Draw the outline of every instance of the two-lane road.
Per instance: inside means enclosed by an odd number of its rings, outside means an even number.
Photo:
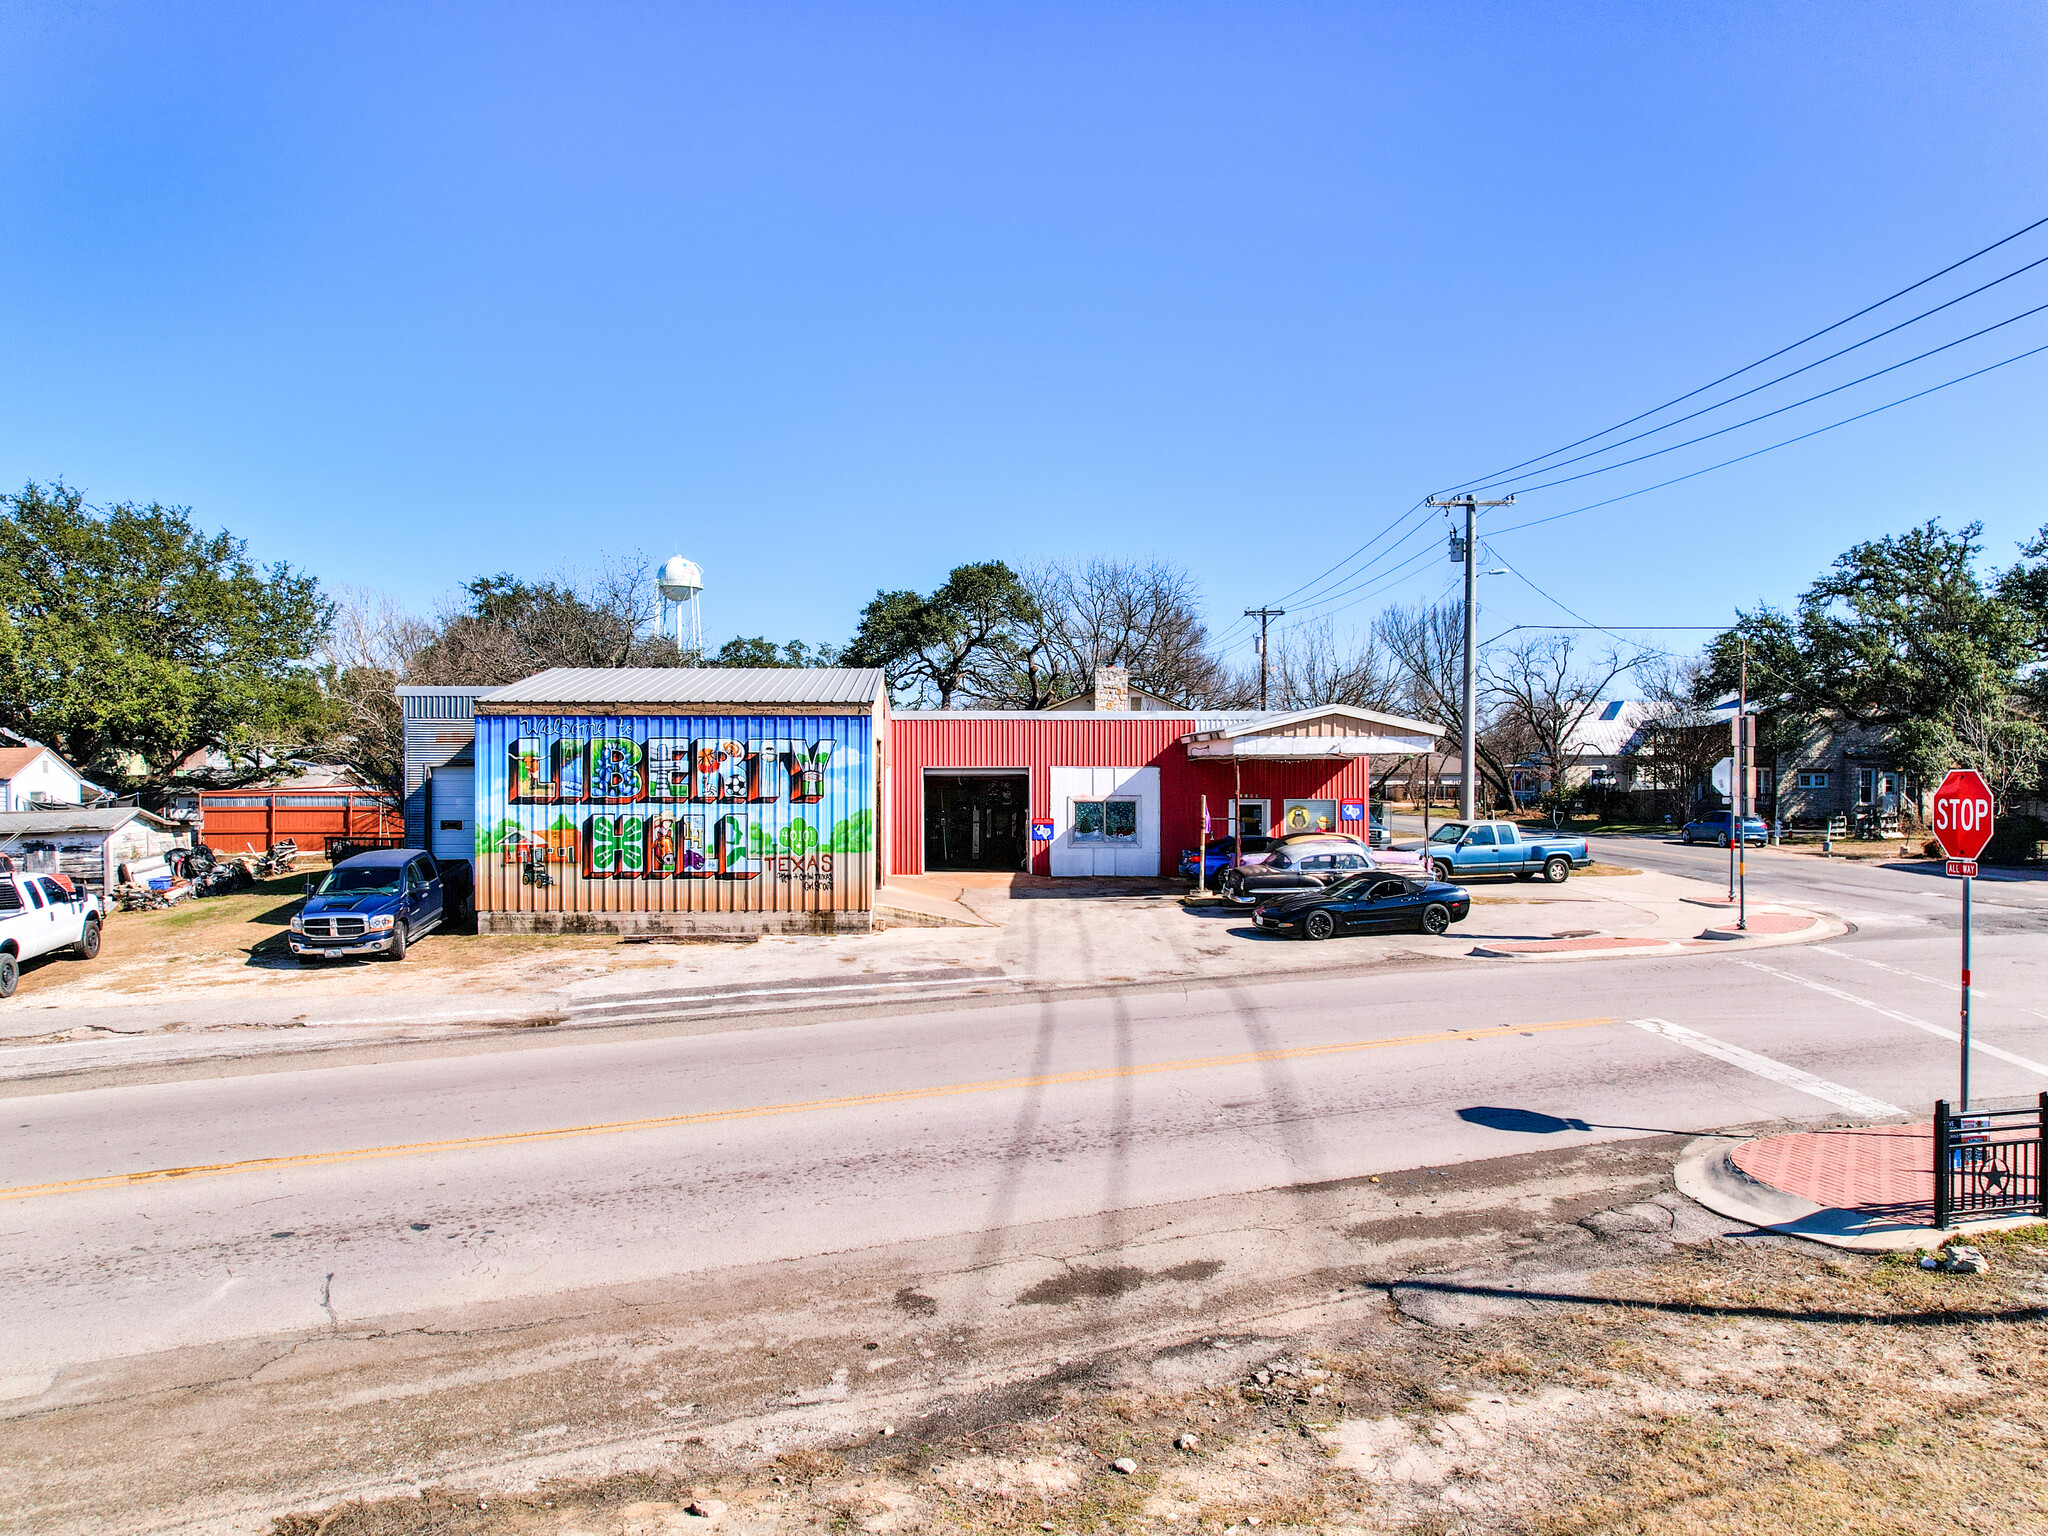
[[[474,1303],[533,1301],[562,1292],[948,1234],[979,1233],[997,1251],[1007,1228],[1038,1220],[1119,1215],[1149,1205],[1664,1131],[1921,1113],[1954,1082],[1952,938],[1921,930],[1741,956],[1403,971],[1371,979],[1301,980],[1066,1002],[1009,1000],[942,1013],[335,1067],[11,1099],[0,1134],[0,1372],[17,1398],[92,1360]],[[1983,1097],[2030,1095],[2048,1086],[2048,1020],[2037,936],[2014,934],[1980,944],[1977,1087]]]

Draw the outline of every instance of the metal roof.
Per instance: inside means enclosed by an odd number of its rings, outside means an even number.
[[[180,830],[175,824],[137,806],[115,806],[102,808],[78,807],[65,809],[22,812],[0,812],[0,838],[82,832],[109,833],[139,816],[167,831]]]
[[[585,669],[555,668],[481,696],[479,701],[501,710],[504,706],[599,704],[871,704],[883,690],[884,674],[880,669],[808,668],[647,668]]]
[[[899,710],[892,712],[892,719],[913,721],[946,720],[1130,721],[1140,720],[1158,724],[1176,721],[1189,721],[1197,731],[1223,730],[1263,720],[1281,718],[1284,712],[1241,712],[1221,713],[1175,708],[1119,711],[1037,710]]]

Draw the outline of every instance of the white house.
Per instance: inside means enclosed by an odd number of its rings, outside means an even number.
[[[0,812],[27,811],[44,806],[82,804],[90,794],[96,799],[98,789],[85,781],[80,773],[53,751],[39,744],[0,747]]]

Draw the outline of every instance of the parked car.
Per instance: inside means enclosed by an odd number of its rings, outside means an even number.
[[[1385,848],[1390,842],[1390,834],[1384,820],[1384,812],[1377,806],[1373,806],[1368,812],[1368,841],[1371,848]]]
[[[65,876],[9,871],[0,872],[0,999],[15,993],[21,962],[67,949],[90,961],[99,953],[106,907],[103,899],[85,892]]]
[[[1724,810],[1699,813],[1681,829],[1681,840],[1688,845],[1701,841],[1714,842],[1724,848],[1731,845],[1733,812]],[[1745,843],[1761,847],[1768,844],[1768,826],[1762,819],[1750,816],[1742,818],[1742,836]]]
[[[1355,839],[1326,835],[1302,838],[1271,850],[1258,861],[1222,871],[1217,888],[1228,899],[1247,902],[1275,893],[1308,889],[1317,890],[1343,879],[1380,868],[1379,858]]]
[[[1302,853],[1313,850],[1340,852],[1358,851],[1368,853],[1373,868],[1394,868],[1422,876],[1430,873],[1430,868],[1419,852],[1390,847],[1374,847],[1364,839],[1350,834],[1326,832],[1308,832],[1288,835],[1277,840],[1266,857],[1284,846]],[[1250,864],[1263,862],[1262,858],[1249,858],[1243,862]]]
[[[1539,873],[1552,882],[1563,882],[1575,868],[1584,868],[1592,862],[1585,838],[1554,835],[1523,836],[1520,828],[1512,821],[1448,822],[1432,833],[1425,851],[1437,879],[1509,874],[1525,880]]]
[[[1342,934],[1407,931],[1441,934],[1470,914],[1470,893],[1452,883],[1373,871],[1340,880],[1326,888],[1281,895],[1259,903],[1253,910],[1254,923],[1263,931],[1283,932],[1314,941]]]
[[[1231,865],[1237,856],[1235,837],[1223,837],[1211,841],[1204,850],[1202,862],[1206,865],[1205,878],[1208,883],[1213,883],[1223,869]],[[1273,846],[1274,839],[1263,836],[1247,836],[1243,839],[1245,856],[1263,854]],[[1197,856],[1193,849],[1183,851],[1178,868],[1181,875],[1191,879],[1196,876]]]
[[[411,943],[440,925],[448,914],[454,865],[444,870],[429,852],[402,848],[370,851],[342,861],[317,880],[307,881],[305,905],[291,920],[289,941],[292,954],[302,965],[331,957],[378,955],[402,961]]]

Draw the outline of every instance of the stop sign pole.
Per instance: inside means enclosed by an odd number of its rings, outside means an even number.
[[[1959,1110],[1969,1109],[1970,1056],[1971,890],[1977,860],[1992,836],[1994,801],[1988,786],[1978,771],[1951,768],[1933,796],[1933,827],[1937,840],[1949,858],[1948,872],[1962,878],[1961,989],[1960,994],[1961,1049]]]

